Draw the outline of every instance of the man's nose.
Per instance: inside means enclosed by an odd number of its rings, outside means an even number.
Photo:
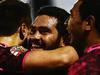
[[[34,39],[41,39],[41,33],[38,31],[37,30],[34,34]]]

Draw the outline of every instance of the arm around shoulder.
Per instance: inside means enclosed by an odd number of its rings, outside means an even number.
[[[59,48],[52,50],[47,51],[49,50],[43,50],[31,51],[27,53],[24,57],[23,62],[23,68],[25,69],[29,69],[32,68],[30,69],[37,67],[52,68],[54,68],[66,65],[67,64],[68,65],[73,63],[77,60],[79,59],[78,55],[75,49],[71,46],[67,46]]]

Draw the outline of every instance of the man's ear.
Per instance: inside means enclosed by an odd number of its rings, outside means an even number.
[[[92,29],[95,23],[95,19],[94,16],[91,15],[85,19],[84,22],[84,29],[87,31],[93,30]]]
[[[21,40],[23,40],[27,37],[28,33],[28,28],[25,23],[22,23],[22,24],[19,29],[20,35]]]

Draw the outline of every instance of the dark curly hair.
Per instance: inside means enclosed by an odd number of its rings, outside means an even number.
[[[16,0],[6,0],[0,3],[0,35],[10,35],[16,32],[18,28],[21,24],[23,22],[27,23],[28,26],[31,22],[30,7],[27,3],[24,3],[20,1]]]

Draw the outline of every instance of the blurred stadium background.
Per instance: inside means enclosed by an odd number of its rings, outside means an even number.
[[[44,6],[51,5],[52,6],[56,6],[64,9],[68,12],[70,13],[70,9],[74,6],[72,5],[78,0],[20,0],[26,3],[29,3],[32,8],[32,19],[34,19],[34,17],[38,9]]]

